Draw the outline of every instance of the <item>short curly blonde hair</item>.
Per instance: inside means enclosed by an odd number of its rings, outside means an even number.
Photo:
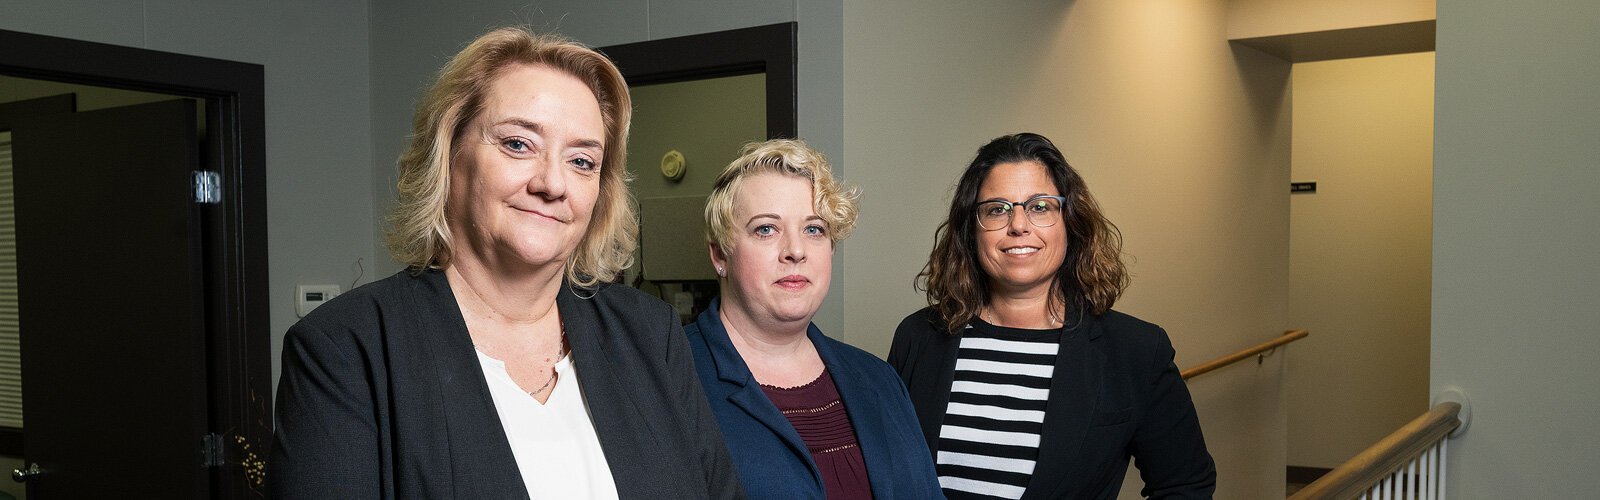
[[[387,245],[395,259],[414,271],[449,266],[453,249],[445,209],[449,191],[450,167],[471,122],[479,115],[493,81],[505,70],[520,65],[543,65],[569,74],[584,82],[598,100],[607,136],[601,165],[599,195],[589,226],[566,265],[566,279],[586,288],[611,278],[631,264],[637,241],[637,226],[631,194],[627,187],[626,145],[631,117],[631,100],[625,80],[611,61],[600,53],[558,35],[540,35],[520,26],[491,30],[470,43],[442,68],[435,83],[424,95],[415,112],[408,147],[399,160],[398,200],[388,217]]]
[[[800,140],[776,139],[763,142],[746,144],[741,150],[741,156],[729,164],[718,177],[708,198],[705,210],[707,242],[718,246],[725,255],[731,253],[730,242],[735,231],[734,208],[735,199],[744,179],[754,174],[771,172],[808,179],[811,183],[814,209],[827,227],[830,239],[834,245],[846,238],[854,228],[858,213],[858,188],[845,186],[833,176],[829,163],[825,157]]]

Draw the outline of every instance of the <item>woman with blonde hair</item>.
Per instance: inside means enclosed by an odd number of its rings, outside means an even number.
[[[901,498],[935,498],[940,495],[906,390],[886,363],[870,354],[823,335],[811,321],[828,292],[834,246],[848,236],[856,220],[856,193],[837,183],[825,158],[798,140],[775,140],[748,146],[718,177],[705,207],[708,248],[722,293],[686,330],[701,381],[744,486],[752,498],[812,499]]]
[[[1189,393],[1173,363],[1174,349],[1162,328],[1111,309],[1129,280],[1121,261],[1119,232],[1101,213],[1085,183],[1048,138],[1024,132],[997,138],[981,148],[958,182],[947,217],[938,230],[931,258],[919,278],[931,305],[905,318],[896,332],[888,359],[909,387],[928,449],[934,454],[941,486],[949,498],[1116,498],[1131,455],[1145,484],[1142,494],[1152,498],[1211,498],[1216,476]]]
[[[400,160],[399,200],[391,216],[390,250],[408,269],[335,298],[298,322],[286,335],[276,411],[276,433],[267,476],[270,495],[282,498],[729,498],[741,495],[728,454],[693,371],[686,343],[672,308],[633,289],[605,283],[629,264],[637,231],[623,164],[631,107],[627,86],[611,62],[593,50],[561,38],[505,27],[479,37],[449,61],[417,108],[409,147]]]

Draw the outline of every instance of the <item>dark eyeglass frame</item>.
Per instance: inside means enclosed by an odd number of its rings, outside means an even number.
[[[1065,213],[1066,197],[1057,195],[1037,195],[1020,202],[1015,202],[1007,200],[987,200],[978,203],[975,218],[980,228],[989,231],[999,230],[1009,226],[1016,212],[1016,207],[1021,206],[1025,207],[1040,200],[1049,199],[1057,201],[1057,213]],[[1004,207],[1005,215],[1005,223],[997,227],[988,227],[984,222],[984,207],[991,204],[999,204]],[[1035,218],[1035,214],[1044,212],[1033,212],[1025,210],[1027,220],[1035,227],[1050,227],[1055,225],[1063,216],[1042,224]]]

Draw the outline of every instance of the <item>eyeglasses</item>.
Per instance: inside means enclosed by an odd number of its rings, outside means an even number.
[[[1063,196],[1039,195],[1022,202],[1014,202],[1002,200],[986,201],[978,204],[977,219],[980,226],[985,230],[996,230],[1004,228],[1011,223],[1011,218],[1015,210],[1020,207],[1026,214],[1029,221],[1034,227],[1050,227],[1060,222],[1063,204],[1067,198]]]

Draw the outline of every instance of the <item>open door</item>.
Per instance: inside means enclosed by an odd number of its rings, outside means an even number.
[[[187,99],[38,118],[15,123],[12,130],[18,262],[18,294],[24,389],[24,455],[37,471],[27,478],[30,499],[138,497],[201,498],[209,495],[207,444],[207,375],[201,211],[191,181],[199,161],[195,104]]]

